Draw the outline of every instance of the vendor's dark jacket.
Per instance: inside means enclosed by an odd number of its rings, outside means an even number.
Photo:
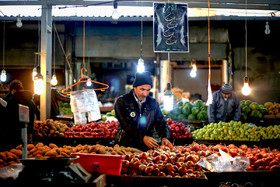
[[[228,122],[232,120],[235,121],[239,121],[241,117],[241,111],[238,98],[236,94],[233,92],[232,91],[231,97],[228,98],[226,102],[221,92],[221,90],[219,90],[213,93],[213,100],[212,104],[209,105],[208,110],[208,119],[209,123],[217,123],[221,121],[226,122]],[[226,108],[226,104],[227,106],[227,111]]]
[[[169,130],[167,124],[161,111],[158,102],[154,99],[147,95],[146,100],[142,105],[141,112],[139,106],[134,97],[133,90],[130,91],[130,92],[121,96],[116,100],[115,107],[116,116],[119,122],[116,143],[120,143],[118,144],[129,147],[134,147],[144,151],[148,150],[148,147],[144,144],[143,139],[145,135],[153,137],[154,128],[157,130],[159,137],[164,138],[164,137],[169,138]]]
[[[0,142],[2,148],[3,147],[16,146],[22,143],[21,140],[21,128],[23,127],[23,123],[19,123],[19,106],[17,105],[21,104],[29,107],[29,122],[28,126],[27,131],[28,134],[32,134],[33,130],[35,105],[32,99],[33,93],[29,91],[25,90],[23,91],[18,91],[13,95],[11,94],[7,94],[4,98],[5,101],[7,101],[7,105],[5,109],[4,114],[5,115],[2,120],[3,124],[3,126],[1,123],[2,132],[0,133],[1,135],[1,140],[5,140]]]
[[[60,114],[59,107],[59,106],[58,102],[61,101],[59,102],[69,103],[70,101],[70,97],[66,95],[64,95],[60,93],[59,92],[56,88],[52,88],[51,91],[51,117],[52,119],[56,119],[56,116]]]

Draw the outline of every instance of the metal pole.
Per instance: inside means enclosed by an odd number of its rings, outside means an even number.
[[[41,74],[43,75],[44,87],[44,93],[41,95],[40,100],[40,120],[45,120],[49,118],[50,118],[51,102],[51,87],[50,83],[52,71],[51,66],[52,68],[52,61],[51,63],[52,57],[52,6],[47,4],[47,0],[42,0],[42,6],[41,27]]]
[[[27,128],[28,124],[26,123],[25,123],[23,128],[21,130],[21,135],[23,144],[22,145],[22,156],[23,160],[25,158],[27,158]]]

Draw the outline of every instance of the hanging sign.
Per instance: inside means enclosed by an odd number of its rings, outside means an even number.
[[[189,52],[189,43],[188,20],[188,4],[163,3],[154,3],[153,32],[154,52],[172,52],[176,53],[180,52],[185,53]]]

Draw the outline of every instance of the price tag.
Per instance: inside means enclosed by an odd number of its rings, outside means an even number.
[[[24,105],[19,104],[19,120],[20,122],[29,123],[29,107],[28,107]]]

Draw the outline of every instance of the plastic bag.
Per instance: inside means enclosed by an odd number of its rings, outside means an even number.
[[[75,125],[76,124],[83,124],[83,125],[87,123],[86,112],[88,113],[88,121],[95,121],[100,119],[101,117],[99,105],[95,91],[91,89],[86,89],[88,90],[71,91],[70,94],[70,98],[71,110],[74,114]]]
[[[4,179],[4,180],[9,178],[13,178],[14,180],[17,179],[17,178],[19,174],[23,169],[24,165],[23,167],[22,163],[17,163],[19,164],[12,164],[1,169],[0,170],[0,178]]]
[[[216,153],[204,158],[201,159],[196,163],[203,167],[207,169],[212,172],[217,172],[236,171],[245,171],[248,166],[250,166],[250,162],[249,158],[241,156],[232,157],[228,154],[220,149],[219,150],[220,156],[217,154]]]

